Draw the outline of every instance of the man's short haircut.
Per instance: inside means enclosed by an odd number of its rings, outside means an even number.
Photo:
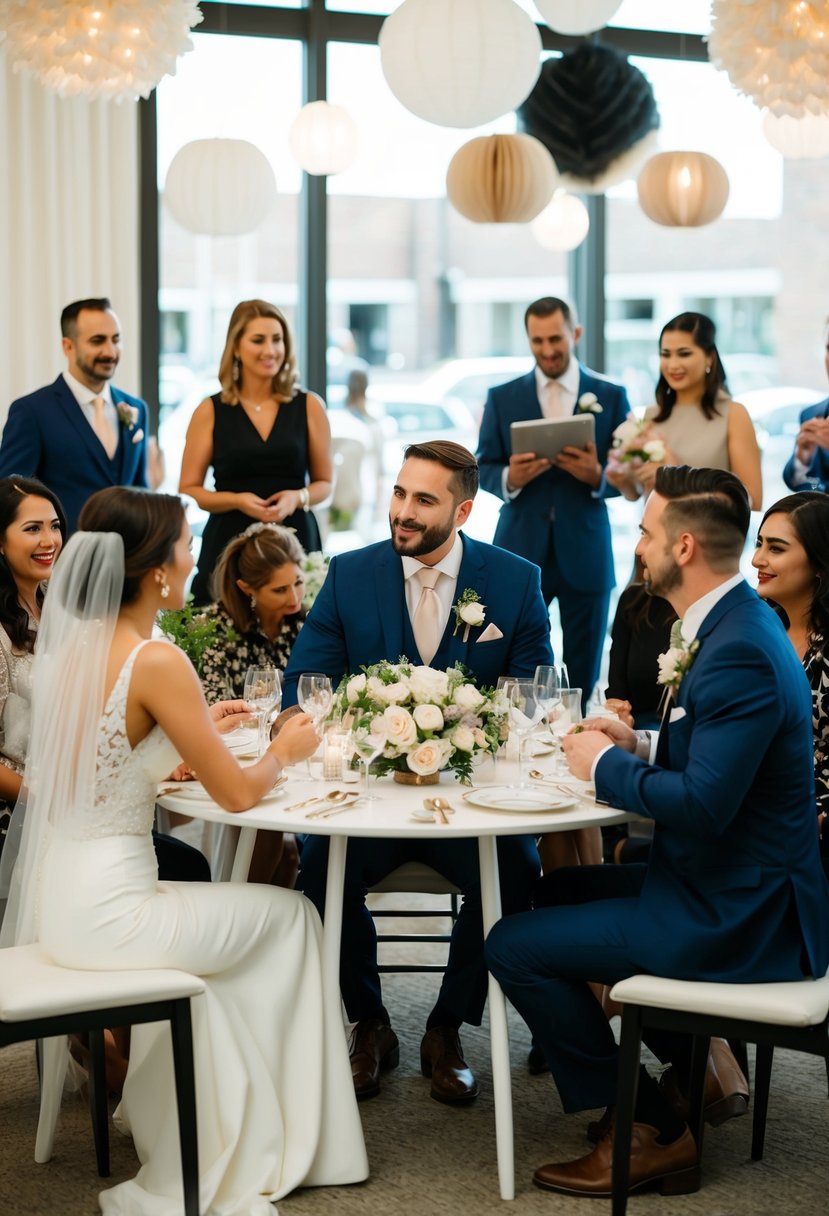
[[[664,466],[657,469],[654,487],[656,493],[668,501],[663,517],[663,524],[670,542],[686,530],[694,535],[710,568],[717,573],[737,570],[750,524],[750,502],[746,488],[734,474],[725,470],[684,466]]]
[[[551,316],[557,312],[561,312],[566,325],[573,331],[578,323],[574,308],[565,301],[556,297],[543,297],[532,302],[526,309],[524,318],[525,330],[527,330],[530,316],[545,318]]]
[[[85,310],[94,311],[112,311],[112,305],[110,299],[106,297],[82,299],[69,304],[62,310],[60,322],[62,337],[74,339],[77,328],[77,319],[80,312]]]
[[[437,440],[419,444],[411,444],[406,447],[404,454],[406,460],[412,458],[436,462],[453,473],[450,484],[455,496],[456,503],[475,497],[479,487],[479,468],[474,455],[462,445],[449,441]]]

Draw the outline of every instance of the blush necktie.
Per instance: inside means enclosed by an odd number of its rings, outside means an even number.
[[[117,446],[117,438],[105,413],[105,403],[103,397],[96,397],[91,401],[95,414],[92,424],[93,429],[100,441],[110,461],[114,457]]]
[[[552,379],[546,382],[544,393],[544,404],[543,413],[546,418],[557,418],[563,416],[564,411],[563,406],[560,386],[557,380]]]
[[[415,575],[421,585],[421,592],[412,621],[412,628],[420,657],[426,667],[430,664],[438,648],[442,631],[440,625],[442,615],[440,600],[435,589],[437,582],[441,575],[439,570],[423,566]]]

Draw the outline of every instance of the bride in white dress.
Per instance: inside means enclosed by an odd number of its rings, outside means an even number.
[[[24,784],[27,791],[23,830],[3,940],[39,941],[56,962],[79,969],[178,967],[206,978],[207,993],[193,1001],[201,1216],[274,1216],[270,1203],[299,1186],[351,1183],[365,1179],[368,1167],[347,1055],[338,992],[326,991],[320,953],[321,924],[312,905],[296,892],[264,886],[159,882],[151,834],[156,785],[183,758],[218,803],[232,812],[249,808],[272,787],[282,768],[313,752],[317,736],[304,714],[289,722],[258,763],[242,769],[219,738],[193,668],[180,650],[149,638],[158,609],[181,607],[191,567],[190,533],[178,498],[113,487],[90,498],[52,580],[35,659],[32,740]],[[107,1215],[178,1216],[181,1210],[181,1174],[169,1029],[157,1025],[133,1028],[129,1069],[117,1117],[133,1136],[141,1167],[136,1177],[101,1193],[100,1206]]]

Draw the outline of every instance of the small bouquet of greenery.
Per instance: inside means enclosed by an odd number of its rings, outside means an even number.
[[[237,641],[238,637],[233,630],[225,627],[219,620],[191,602],[185,605],[182,609],[165,611],[159,614],[158,621],[159,626],[164,635],[188,655],[199,677],[202,673],[202,659],[205,651],[221,637],[231,642]]]
[[[327,575],[330,558],[317,550],[307,554],[302,564],[302,570],[305,581],[305,591],[303,599],[303,607],[307,611],[311,608],[324,582]]]

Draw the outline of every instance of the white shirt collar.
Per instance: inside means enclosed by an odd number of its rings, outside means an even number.
[[[451,549],[443,559],[430,568],[435,569],[455,580],[457,580],[463,556],[463,546],[460,533],[456,532],[455,541]],[[414,577],[424,564],[419,559],[403,555],[402,559],[404,581]]]
[[[66,383],[79,405],[84,406],[89,405],[95,398],[99,397],[103,399],[105,403],[112,403],[110,383],[106,382],[100,392],[96,392],[75,378],[67,369],[62,374]]]
[[[742,573],[738,573],[712,590],[693,603],[687,610],[682,619],[682,634],[685,645],[689,645],[697,636],[706,617],[718,602],[729,592],[745,580]]]
[[[580,367],[578,361],[572,357],[566,371],[555,381],[559,386],[572,396],[574,400],[577,396],[580,382]],[[550,380],[536,364],[535,369],[536,386],[539,399],[543,399],[545,389]]]

